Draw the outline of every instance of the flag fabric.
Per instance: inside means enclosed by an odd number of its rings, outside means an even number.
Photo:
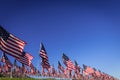
[[[84,70],[82,70],[83,77],[84,76],[88,76],[90,74],[88,73]]]
[[[85,76],[90,74],[87,72],[86,71],[87,67],[84,63],[83,65],[83,67],[82,74]]]
[[[75,60],[74,63],[75,61],[75,66],[78,66],[78,64]]]
[[[95,73],[97,77],[100,77],[101,75],[101,73],[97,70],[96,69]]]
[[[80,66],[77,65],[79,64],[75,61],[74,60],[75,64],[75,68],[80,72]]]
[[[87,66],[83,64],[83,67],[86,72],[90,74],[94,73],[94,69],[89,66]]]
[[[89,66],[87,66],[86,72],[88,72],[90,74],[94,73],[94,69]]]
[[[64,71],[64,69],[60,62],[58,60],[58,69],[60,69],[63,73]]]
[[[35,68],[31,62],[30,69],[30,73],[32,76],[35,72],[34,68]]]
[[[23,52],[23,55],[21,57],[17,58],[16,59],[20,62],[28,66],[30,66],[30,65],[32,62],[33,56],[30,54],[26,52]]]
[[[1,61],[7,64],[5,65],[9,67],[11,68],[13,66],[9,59],[8,58],[5,53],[3,53]]]
[[[51,66],[51,70],[52,76],[55,76],[56,71],[55,70],[54,66]]]
[[[83,65],[83,69],[86,70],[87,67],[84,63]]]
[[[47,69],[47,71],[50,67],[49,61],[48,58],[47,53],[42,43],[41,44],[40,55],[41,59],[41,63],[42,67]]]
[[[79,64],[75,61],[74,60],[75,66],[75,73],[80,74],[80,66],[77,65]]]
[[[2,27],[0,25],[0,49],[4,52],[16,58],[19,58],[20,55],[22,55],[23,50],[26,43],[22,40],[18,38],[11,34]]]
[[[67,67],[68,71],[69,70],[75,69],[75,67],[72,61],[63,53],[63,54],[62,58],[64,63]]]

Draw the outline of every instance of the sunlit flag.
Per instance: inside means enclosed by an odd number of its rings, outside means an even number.
[[[84,70],[82,70],[82,75],[84,76],[88,76],[90,74],[88,73]]]
[[[94,73],[94,69],[89,66],[87,66],[83,64],[83,67],[86,72],[90,74]]]
[[[63,54],[62,58],[64,63],[67,67],[68,71],[69,70],[75,69],[75,67],[72,61],[63,53]]]
[[[54,66],[51,66],[51,70],[52,76],[55,76],[56,71],[55,70]]]
[[[101,73],[97,70],[96,69],[95,73],[97,77],[100,77],[101,75]]]
[[[41,44],[40,55],[41,59],[41,63],[42,67],[47,69],[51,67],[50,66],[48,58],[47,53],[42,43]]]
[[[35,72],[34,68],[35,68],[31,62],[30,69],[30,74],[32,74],[32,76]]]
[[[75,66],[75,71],[79,73],[80,73],[80,66],[77,65],[79,64],[75,61],[74,60]]]
[[[16,58],[19,58],[20,55],[22,55],[23,50],[26,43],[22,40],[18,38],[11,34],[2,27],[0,25],[0,49],[4,52]]]
[[[19,58],[17,58],[18,61],[28,66],[30,66],[30,65],[32,62],[33,56],[30,54],[26,52],[23,52],[23,55]]]
[[[64,71],[64,69],[60,62],[58,60],[58,69],[60,69],[63,73]]]

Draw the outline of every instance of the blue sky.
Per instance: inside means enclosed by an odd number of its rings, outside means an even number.
[[[63,64],[62,61],[62,53],[64,52],[73,62],[75,59],[82,68],[82,64],[85,64],[100,70],[114,76],[118,78],[120,78],[120,63],[119,65],[120,57],[120,21],[120,1],[118,0],[79,0],[81,1],[75,0],[64,0],[66,1],[60,0],[53,0],[49,1],[45,0],[1,0],[0,3],[0,25],[1,25],[7,30],[11,33],[23,40],[27,42],[27,44],[25,47],[25,51],[26,51],[30,53],[34,56],[33,63],[38,69],[42,69],[40,67],[39,49],[40,51],[40,42],[43,42],[49,57],[50,64],[55,66],[56,69],[58,60]],[[10,56],[12,62],[13,62],[13,58]]]

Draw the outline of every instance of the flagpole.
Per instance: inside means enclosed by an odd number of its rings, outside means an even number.
[[[13,66],[11,69],[10,78],[12,78],[12,72]]]
[[[41,44],[43,43],[40,43],[40,45],[38,53],[40,56]],[[41,69],[41,74],[43,77],[42,72],[42,67],[40,67]],[[41,61],[39,60],[40,61],[39,63],[41,66]],[[39,58],[40,58],[40,57],[39,56]]]

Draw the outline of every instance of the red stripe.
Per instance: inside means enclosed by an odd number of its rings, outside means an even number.
[[[21,43],[26,44],[26,42],[22,40],[11,34],[10,33],[11,38],[12,38],[17,41]]]
[[[2,45],[1,49],[4,51],[9,52],[9,54],[13,54],[17,56],[21,56],[17,53],[15,52],[17,51],[11,50],[12,49],[5,47],[7,46]],[[21,54],[22,54],[22,53],[21,52]]]
[[[8,50],[12,52],[13,53],[20,55],[22,54],[22,53],[15,50],[6,46],[5,44],[1,42],[3,44],[1,44],[3,48]]]
[[[25,44],[21,44],[21,43],[14,40],[9,37],[7,41],[9,40],[9,42],[11,42],[15,45],[20,45],[18,46],[22,48]]]
[[[7,53],[12,56],[16,58],[19,58],[19,55],[17,55],[11,51],[7,49],[6,50],[3,46],[1,49],[1,50],[6,53]]]
[[[9,36],[11,37],[8,37],[7,41],[4,41],[1,37],[0,40],[0,47],[2,50],[2,51],[7,53],[11,55],[16,58],[20,58],[20,57],[22,54],[23,49],[25,45],[25,44],[26,43],[21,40],[17,38],[12,35]]]
[[[16,53],[20,54],[21,55],[22,54],[21,51],[18,50],[8,44],[4,41],[2,39],[1,43],[3,47],[4,46],[5,47],[13,50],[17,52]]]
[[[30,66],[31,62],[31,61],[33,58],[33,56],[27,53],[26,53],[24,57],[22,57],[19,59],[18,60],[22,63],[27,65]]]
[[[43,59],[42,64],[46,65],[50,65],[48,61],[47,60],[44,60]]]
[[[67,60],[69,61],[66,61],[68,70],[70,70],[75,69],[74,65],[71,60]]]
[[[49,62],[47,61],[42,61],[43,64],[48,65],[49,65]]]
[[[18,61],[26,65],[29,65],[29,61],[27,59],[21,58],[16,60],[18,60]]]
[[[14,45],[13,43],[8,40],[7,41],[7,42],[4,41],[6,44],[12,47],[13,47],[19,51],[22,52],[23,49],[18,46],[19,45]]]
[[[22,43],[17,41],[10,36],[8,39],[15,44],[16,44],[22,47],[26,44],[24,43]]]
[[[47,54],[45,54],[45,52],[43,50],[41,51],[40,52],[41,57],[46,58],[48,58]]]
[[[45,51],[44,50],[40,50],[40,57],[42,58],[42,62],[41,63],[42,67],[47,69],[50,68],[50,63],[49,65],[48,57]]]
[[[48,59],[48,57],[43,55],[42,53],[40,56],[42,58]]]
[[[15,43],[12,41],[8,39],[7,42],[8,43],[11,45],[15,46],[16,47],[21,51],[24,49],[24,46],[20,46],[20,45]]]
[[[59,65],[58,68],[63,72],[64,72],[64,68],[63,67]]]

